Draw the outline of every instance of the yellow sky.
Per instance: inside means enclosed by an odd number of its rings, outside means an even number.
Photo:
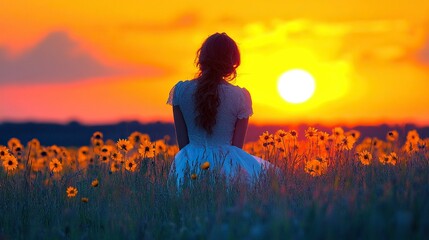
[[[142,121],[164,120],[171,121],[171,108],[165,104],[169,89],[179,80],[192,78],[196,70],[193,64],[196,51],[204,39],[214,32],[226,32],[238,42],[242,55],[242,63],[236,84],[247,88],[252,95],[255,113],[251,120],[256,123],[311,122],[360,124],[385,122],[396,123],[408,121],[429,125],[429,96],[425,93],[429,85],[429,1],[423,1],[356,1],[244,1],[73,1],[30,1],[18,0],[0,2],[0,60],[12,62],[17,59],[24,59],[32,51],[52,33],[59,32],[62,37],[54,39],[66,39],[58,48],[70,46],[67,39],[77,44],[79,49],[63,50],[71,55],[82,54],[90,56],[94,64],[125,70],[123,75],[90,75],[68,82],[34,82],[19,84],[10,81],[0,86],[0,120],[41,120],[64,121],[76,119],[91,123],[136,119]],[[283,72],[295,68],[306,69],[316,78],[316,93],[307,103],[295,105],[287,103],[279,97],[276,87],[278,78]],[[34,111],[33,103],[40,107],[40,111]]]

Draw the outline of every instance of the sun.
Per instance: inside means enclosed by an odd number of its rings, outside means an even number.
[[[312,97],[315,91],[316,86],[315,81],[311,74],[304,70],[298,69],[294,69],[285,72],[279,77],[278,84],[278,90],[281,97],[287,102],[296,104],[305,102]]]

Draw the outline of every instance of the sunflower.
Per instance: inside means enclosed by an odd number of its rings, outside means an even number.
[[[63,163],[65,162],[66,163],[72,163],[73,159],[70,152],[64,147],[59,148],[61,149],[58,155],[58,159]]]
[[[23,145],[19,144],[17,144],[12,150],[13,156],[14,154],[17,158],[18,157],[22,156],[23,149]]]
[[[179,150],[178,146],[176,145],[171,145],[173,146],[168,146],[167,150],[167,154],[170,156],[174,156]]]
[[[381,154],[383,155],[379,156],[379,162],[384,165],[389,163],[391,162],[391,158],[390,155],[385,154]]]
[[[273,134],[271,134],[267,131],[266,131],[261,135],[259,137],[259,143],[264,147],[275,146],[275,142]]]
[[[101,147],[100,150],[100,155],[103,156],[109,156],[111,152],[112,148],[112,147],[108,145],[105,145]]]
[[[345,133],[346,136],[350,136],[356,141],[358,140],[361,135],[361,133],[359,131],[355,130],[351,130]]]
[[[276,130],[275,136],[277,136],[281,138],[282,138],[286,137],[289,133],[281,129],[277,131]]]
[[[61,150],[61,148],[56,145],[51,145],[53,146],[50,146],[47,148],[48,154],[50,157],[57,157]]]
[[[89,157],[89,147],[87,146],[83,146],[78,149],[78,162],[82,162],[86,161]]]
[[[406,141],[402,148],[407,154],[412,154],[417,152],[418,151],[418,147],[417,144],[414,144],[408,141]]]
[[[339,138],[343,136],[344,134],[344,130],[340,127],[336,127],[332,130],[332,134],[335,138]]]
[[[103,134],[99,131],[95,131],[97,132],[94,132],[91,138],[94,139],[103,139]]]
[[[11,155],[6,155],[3,159],[3,167],[4,167],[6,171],[11,171],[15,170],[18,166],[18,161],[15,156]]]
[[[204,162],[203,165],[202,163],[200,167],[202,168],[200,169],[207,170],[208,170],[210,166],[210,163],[208,161]]]
[[[110,156],[100,156],[100,161],[103,163],[108,163],[110,159]]]
[[[104,144],[104,143],[103,139],[94,139],[96,138],[91,139],[91,141],[92,147],[93,145],[96,150],[97,151],[101,150],[100,149]]]
[[[88,156],[89,154],[89,147],[87,146],[83,146],[78,149],[78,153],[79,155],[83,155]]]
[[[163,140],[159,140],[155,142],[154,146],[155,154],[162,154],[167,152],[167,147],[164,141]]]
[[[382,140],[381,140],[376,137],[372,139],[372,147],[373,147],[378,150],[379,149],[381,148],[383,144]]]
[[[110,172],[116,172],[120,170],[121,169],[121,165],[117,162],[112,162],[110,166]]]
[[[110,155],[110,156],[112,159],[113,160],[119,162],[123,161],[123,155],[117,150],[113,150]]]
[[[292,139],[297,139],[298,137],[298,132],[295,130],[291,130],[290,129],[289,134]]]
[[[131,172],[132,172],[136,171],[137,165],[137,163],[133,160],[135,159],[128,159],[125,163],[125,169]]]
[[[285,148],[284,150],[283,138],[276,134],[274,136],[274,141],[276,149],[277,149],[282,152],[284,152]]]
[[[318,159],[314,159],[309,161],[305,164],[305,169],[304,167],[305,172],[309,173],[313,177],[322,175],[322,174],[326,173],[327,167],[327,163],[328,162],[324,161],[323,162]]]
[[[94,187],[98,187],[99,183],[98,179],[94,179],[91,183],[91,186]]]
[[[38,139],[34,138],[27,143],[28,148],[31,148],[32,150],[36,150],[40,148],[40,141]]]
[[[316,128],[310,127],[306,130],[305,131],[305,137],[308,139],[315,139],[317,136],[317,132],[318,130]]]
[[[131,143],[134,147],[135,146],[142,143],[143,141],[142,137],[142,133],[141,133],[137,131],[134,132],[129,135],[128,139]]]
[[[19,139],[15,138],[11,138],[8,142],[8,148],[12,150],[18,145],[22,145]]]
[[[89,199],[84,197],[82,199],[81,197],[81,202],[86,203],[90,202],[89,201]]]
[[[317,134],[318,138],[319,144],[326,143],[329,137],[329,134],[325,132],[321,132],[323,131],[317,133],[319,134]]]
[[[398,161],[398,157],[396,153],[395,152],[391,152],[389,156],[390,158],[390,164],[395,165],[396,165],[396,164]]]
[[[364,165],[370,165],[370,164],[372,160],[372,154],[366,150],[363,151],[358,153],[358,155],[360,162]]]
[[[66,191],[67,195],[67,197],[71,198],[76,196],[78,192],[77,188],[70,186],[69,186]]]
[[[141,144],[140,145],[139,150],[138,150],[140,154],[142,157],[146,157],[151,158],[155,156],[155,150],[156,152],[155,145],[154,145],[149,141],[145,141]]]
[[[191,173],[191,178],[192,180],[196,180],[197,178],[197,174],[193,173],[192,175]]]
[[[418,142],[420,138],[418,132],[415,130],[410,130],[407,135],[407,142],[411,142],[413,144],[417,144],[417,142]]]
[[[356,146],[356,152],[362,152],[364,150],[370,150],[372,145],[372,138],[368,137],[365,137],[361,142],[361,143]]]
[[[426,141],[425,141],[421,139],[417,142],[417,147],[419,151],[421,151],[425,150],[426,146]]]
[[[393,131],[389,131],[386,136],[386,139],[390,142],[394,142],[398,140],[399,135],[397,131],[395,130],[391,130]]]
[[[352,149],[354,144],[356,140],[351,136],[343,136],[341,140],[341,149],[344,150],[350,150]]]
[[[5,146],[0,145],[0,160],[1,160],[5,157],[9,155],[9,151],[7,147]]]
[[[46,159],[44,158],[39,158],[35,160],[31,165],[32,170],[35,172],[41,172],[45,167]]]
[[[125,139],[119,139],[117,142],[117,146],[119,150],[122,150],[126,152],[130,151],[133,147],[133,146],[130,142],[129,140]]]
[[[262,141],[264,143],[272,141],[273,137],[274,136],[267,131],[266,131],[259,137],[260,141]]]
[[[56,173],[57,173],[63,170],[62,164],[57,158],[53,158],[50,162],[49,167],[51,172]]]
[[[39,157],[47,159],[49,156],[48,151],[44,148],[42,147],[41,149],[40,147],[37,153],[37,154]]]

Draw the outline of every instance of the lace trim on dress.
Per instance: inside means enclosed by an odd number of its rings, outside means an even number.
[[[178,105],[179,105],[178,102],[178,97],[175,95],[178,95],[178,91],[179,87],[178,87],[182,81],[180,81],[175,85],[174,85],[170,91],[168,99],[166,103],[173,106]]]

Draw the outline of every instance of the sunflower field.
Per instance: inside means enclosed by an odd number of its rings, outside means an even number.
[[[353,130],[345,132],[340,126],[327,133],[311,127],[304,132],[293,130],[279,130],[274,133],[262,132],[257,142],[247,142],[243,148],[249,153],[267,160],[274,164],[280,171],[265,170],[254,184],[238,181],[228,181],[219,173],[213,170],[208,162],[189,172],[187,179],[179,186],[171,178],[170,167],[178,150],[178,145],[168,145],[169,136],[153,141],[148,134],[136,132],[122,139],[105,139],[102,132],[95,132],[88,140],[88,145],[79,147],[45,146],[37,138],[25,143],[16,138],[9,139],[6,146],[0,146],[0,239],[428,239],[429,232],[429,139],[422,139],[414,129],[401,137],[396,130],[387,132],[385,139],[361,136],[360,132]]]

